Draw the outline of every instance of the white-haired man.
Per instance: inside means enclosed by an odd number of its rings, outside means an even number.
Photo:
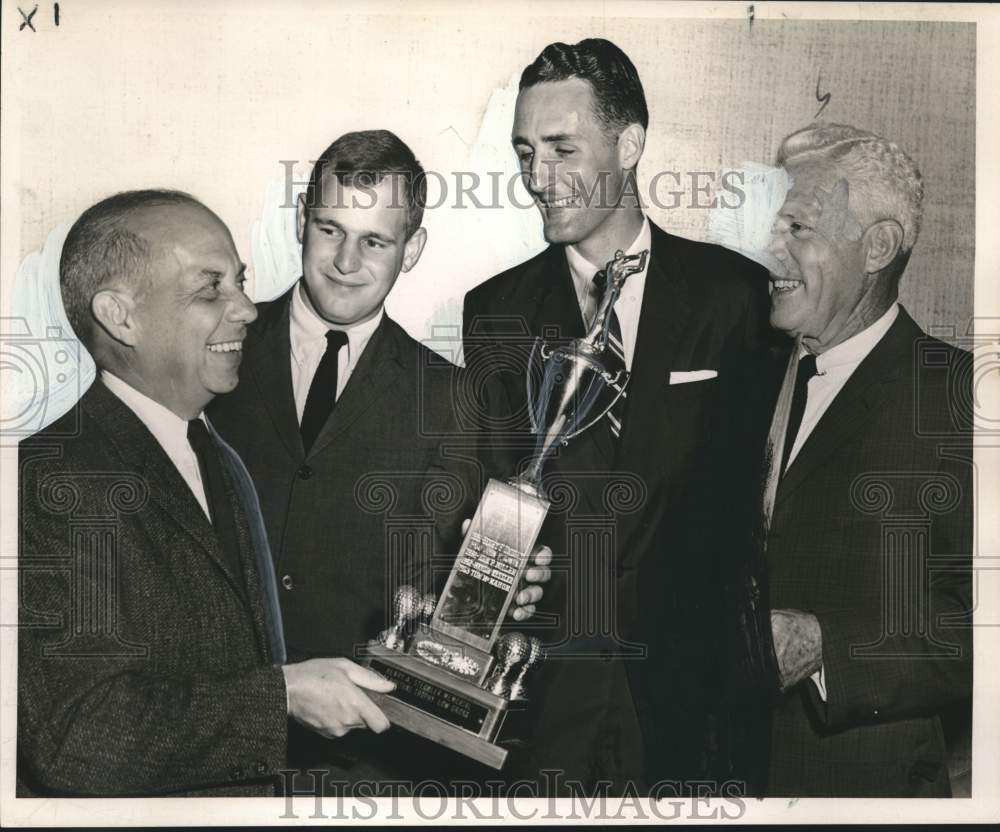
[[[919,233],[922,187],[917,166],[898,146],[876,135],[845,125],[810,125],[784,139],[777,157],[793,182],[774,225],[771,324],[800,343],[794,388],[789,376],[776,408],[773,384],[763,425],[774,412],[768,465],[778,481],[766,550],[773,636],[783,692],[772,713],[767,793],[782,796],[948,796],[950,792],[940,714],[971,692],[970,558],[972,533],[971,448],[967,409],[971,400],[970,355],[926,335],[898,302],[898,285]]]

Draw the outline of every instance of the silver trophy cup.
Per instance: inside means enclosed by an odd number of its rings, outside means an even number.
[[[534,345],[527,376],[527,392],[532,430],[537,439],[534,453],[528,467],[511,483],[540,495],[542,468],[553,450],[599,422],[624,394],[628,379],[628,371],[609,360],[608,338],[612,311],[627,276],[645,269],[648,251],[628,256],[619,251],[606,267],[607,277],[606,287],[585,337],[555,346],[538,339]]]

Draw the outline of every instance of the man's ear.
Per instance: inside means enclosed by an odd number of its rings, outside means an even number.
[[[402,271],[407,272],[411,270],[417,263],[421,255],[427,240],[427,234],[424,228],[420,227],[413,233],[405,243],[402,267]]]
[[[880,272],[896,258],[901,248],[904,236],[904,232],[899,222],[891,219],[877,221],[865,231],[863,242],[865,257],[865,272],[870,275]]]
[[[91,311],[100,326],[113,339],[127,346],[134,346],[138,337],[138,328],[135,316],[135,304],[131,294],[117,289],[104,289],[95,294],[91,302]]]
[[[627,126],[618,136],[617,151],[618,160],[622,170],[631,170],[637,166],[643,153],[645,140],[645,130],[640,124],[634,123]]]
[[[306,194],[304,192],[299,195],[297,202],[296,223],[296,232],[298,241],[301,245],[303,243],[305,226],[307,216],[306,199]]]

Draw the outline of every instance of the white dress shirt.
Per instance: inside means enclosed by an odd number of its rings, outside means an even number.
[[[292,381],[297,415],[300,425],[311,383],[319,364],[327,348],[326,335],[329,329],[345,329],[348,343],[338,351],[337,396],[338,400],[369,341],[381,322],[384,314],[384,307],[371,319],[346,329],[329,324],[318,316],[309,306],[302,294],[303,290],[301,280],[293,292],[290,309],[290,344]]]
[[[817,372],[808,382],[806,403],[801,424],[788,459],[789,467],[809,436],[833,401],[855,370],[890,329],[898,314],[898,303],[894,304],[873,324],[854,336],[816,356]],[[826,702],[826,691],[823,667],[810,677],[816,685],[822,699]]]
[[[789,467],[829,406],[855,370],[888,331],[898,315],[898,303],[894,304],[873,324],[845,341],[816,356],[817,374],[808,381],[807,398],[802,420],[788,459]],[[803,349],[800,357],[807,352]]]
[[[622,332],[626,369],[631,371],[638,332],[641,305],[649,261],[648,257],[645,269],[628,276],[624,283],[622,291],[614,306]],[[586,316],[588,298],[591,292],[595,273],[606,266],[606,262],[599,264],[592,264],[572,245],[566,245],[566,255],[581,311]],[[642,250],[651,248],[651,232],[648,219],[644,215],[642,226],[636,238],[626,252],[626,255],[639,254]]]
[[[211,519],[198,459],[187,438],[188,422],[106,370],[101,370],[101,379],[105,386],[136,414],[161,446],[198,501],[207,518]],[[204,414],[198,416],[204,421]]]

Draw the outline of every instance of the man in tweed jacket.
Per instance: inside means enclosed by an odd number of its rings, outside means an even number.
[[[766,548],[772,627],[783,692],[773,712],[767,794],[778,796],[949,796],[950,790],[940,715],[971,697],[971,553],[972,545],[971,356],[923,333],[897,301],[897,288],[919,230],[922,188],[916,165],[894,143],[857,128],[833,124],[811,126],[786,137],[777,156],[793,183],[774,226],[771,325],[801,339],[796,383],[781,446],[775,448],[772,465],[782,465]]]
[[[74,330],[93,355],[101,375],[70,413],[21,444],[17,794],[21,795],[270,795],[285,759],[288,715],[327,737],[341,736],[356,726],[383,732],[389,723],[361,688],[389,691],[392,684],[342,658],[287,664],[270,556],[253,486],[238,456],[218,438],[201,413],[212,397],[236,385],[242,339],[257,312],[243,293],[243,268],[224,224],[193,197],[173,191],[138,191],[113,196],[86,210],[68,234],[60,267],[63,301]]]

